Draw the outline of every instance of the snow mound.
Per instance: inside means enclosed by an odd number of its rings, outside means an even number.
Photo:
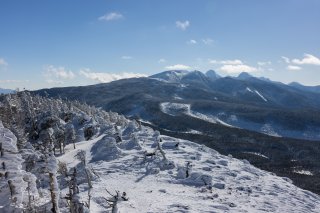
[[[91,151],[92,155],[91,162],[99,161],[103,160],[106,161],[110,161],[118,158],[121,157],[122,153],[122,152],[118,147],[115,138],[108,136],[104,136],[103,138],[99,140],[92,146]]]

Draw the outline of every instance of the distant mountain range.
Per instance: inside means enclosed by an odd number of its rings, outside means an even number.
[[[0,94],[8,94],[13,92],[14,91],[10,89],[6,89],[0,88]]]
[[[320,93],[320,86],[305,86],[297,82],[293,82],[289,84],[290,86],[294,87],[303,91],[311,92]]]
[[[45,89],[35,92],[39,94],[72,99],[86,102],[105,109],[119,112],[129,116],[135,116],[152,123],[157,123],[157,127],[163,126],[162,120],[165,113],[162,103],[167,103],[166,106],[170,108],[176,103],[190,106],[190,110],[196,114],[201,115],[199,119],[207,118],[206,122],[217,123],[225,126],[250,130],[278,137],[288,137],[312,140],[320,140],[320,93],[316,92],[318,87],[309,87],[294,83],[288,85],[278,82],[274,82],[265,78],[256,78],[247,73],[242,73],[237,77],[221,77],[212,70],[205,74],[199,71],[191,71],[173,70],[159,73],[146,78],[125,79],[108,83],[79,87],[72,87]],[[174,131],[188,131],[189,126],[170,129]],[[182,110],[177,110],[181,113],[176,115],[192,116]],[[202,131],[200,128],[195,130]]]

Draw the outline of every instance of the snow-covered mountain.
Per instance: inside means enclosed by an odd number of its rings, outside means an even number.
[[[318,212],[320,205],[320,196],[294,186],[290,179],[276,176],[253,166],[246,160],[235,159],[231,155],[225,156],[210,148],[192,142],[163,135],[149,127],[141,125],[139,121],[127,119],[121,115],[74,102],[31,96],[25,92],[10,96],[2,97],[0,107],[0,118],[4,124],[0,124],[1,163],[0,194],[0,212],[44,211],[63,212],[202,212]],[[163,107],[170,113],[171,108]],[[268,158],[260,153],[252,153]]]
[[[179,83],[184,76],[190,73],[188,72],[190,71],[182,70],[171,70],[150,76],[150,78],[152,78],[164,80],[171,83]]]
[[[295,87],[286,85],[281,83],[254,77],[247,73],[242,73],[237,77],[220,77],[213,70],[209,71],[205,74],[198,71],[175,71],[167,71],[150,76],[150,78],[130,79],[122,80],[105,84],[74,88],[56,88],[36,91],[35,93],[43,95],[48,94],[53,97],[62,97],[85,101],[98,107],[102,107],[106,110],[113,110],[124,114],[128,116],[136,115],[150,122],[154,120],[159,120],[158,114],[160,110],[160,105],[165,102],[189,104],[193,110],[210,117],[216,117],[225,123],[238,128],[254,131],[266,134],[265,125],[270,126],[278,136],[311,140],[320,140],[320,115],[319,111],[320,107],[320,93],[304,91]]]

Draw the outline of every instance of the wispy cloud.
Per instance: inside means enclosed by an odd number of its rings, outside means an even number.
[[[209,60],[209,63],[214,64],[218,64],[222,65],[220,68],[221,71],[229,73],[233,73],[248,72],[255,72],[259,70],[255,67],[250,66],[245,64],[245,63],[238,59],[230,60],[211,60],[213,59]]]
[[[234,59],[236,60],[209,60],[209,63],[214,64],[218,64],[233,65],[239,65],[244,63],[240,60],[238,59]]]
[[[197,44],[198,42],[196,40],[192,39],[188,41],[187,44]]]
[[[158,63],[166,63],[168,61],[166,59],[162,58],[160,59],[159,59]]]
[[[64,82],[60,80],[47,79],[46,82],[50,84],[64,84]]]
[[[0,80],[0,83],[27,83],[31,81],[28,80]]]
[[[122,56],[121,58],[125,60],[129,60],[134,58],[131,56]]]
[[[125,17],[120,13],[116,12],[110,12],[112,13],[108,13],[98,18],[98,20],[103,21],[112,21],[122,19]]]
[[[191,69],[191,67],[186,65],[180,64],[175,64],[177,65],[166,66],[165,69],[172,70],[187,70]]]
[[[45,68],[46,69],[44,73],[43,74],[45,77],[49,79],[54,78],[67,80],[68,79],[73,79],[75,76],[75,74],[71,71],[66,70],[64,67],[55,67],[52,65],[50,65]]]
[[[283,56],[281,57],[284,61],[284,62],[289,64],[290,63],[290,59],[287,57]]]
[[[176,21],[176,27],[182,30],[186,30],[190,25],[190,23],[187,19],[186,21],[181,22],[183,21]]]
[[[4,58],[0,58],[0,66],[8,66],[8,64]]]
[[[258,65],[261,66],[271,65],[273,63],[270,61],[260,61],[262,62],[257,62]]]
[[[117,80],[131,78],[147,77],[147,75],[138,73],[128,73],[130,72],[119,73],[115,74],[115,73],[94,72],[89,69],[83,69],[78,73],[83,76],[87,78],[98,82],[105,83]]]
[[[301,59],[294,59],[293,58],[292,63],[300,65],[320,65],[320,59],[315,56],[314,56],[310,54],[304,54],[304,57]]]
[[[219,69],[222,71],[229,73],[233,73],[250,72],[254,72],[258,71],[258,69],[254,67],[249,66],[244,64],[240,64],[234,65],[228,64],[230,65],[224,65]]]
[[[206,39],[202,39],[202,42],[206,45],[212,45],[214,42],[214,40],[210,38],[204,38]]]
[[[288,65],[287,68],[287,70],[296,71],[297,70],[301,70],[302,68],[298,66],[292,65]]]

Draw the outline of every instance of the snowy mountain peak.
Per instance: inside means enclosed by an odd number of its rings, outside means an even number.
[[[150,78],[154,78],[163,80],[167,81],[171,83],[176,83],[180,82],[181,78],[189,73],[189,71],[183,70],[168,70],[170,71],[165,71],[160,73],[149,76]]]

